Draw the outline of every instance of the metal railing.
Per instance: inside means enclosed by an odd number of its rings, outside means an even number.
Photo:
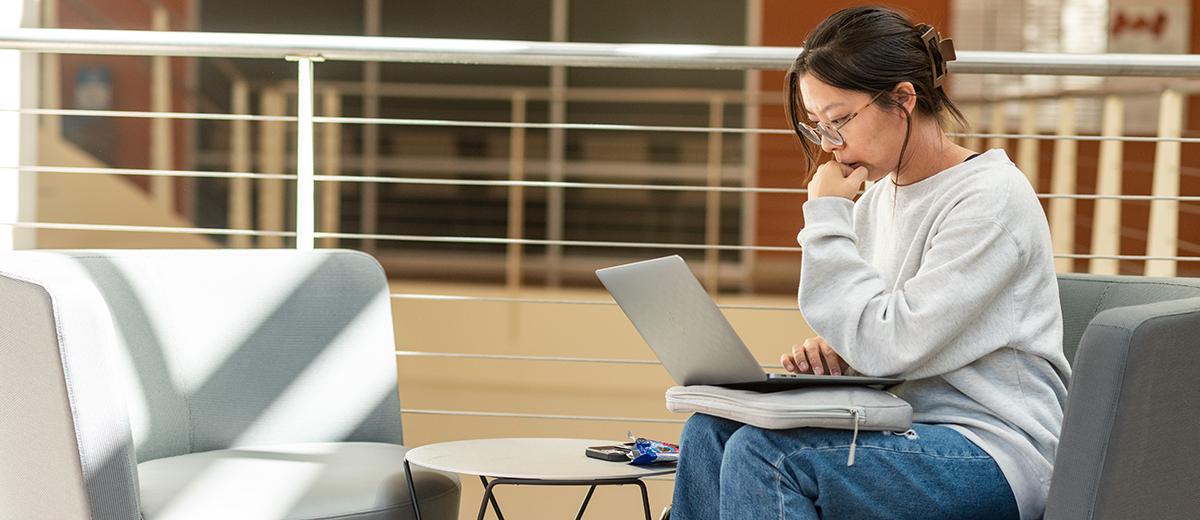
[[[616,44],[454,39],[269,34],[129,31],[26,28],[0,36],[0,48],[28,51],[82,54],[280,59],[306,57],[330,60],[423,63],[636,68],[746,69],[786,70],[801,48],[666,44]],[[1200,58],[1194,55],[1033,53],[980,51],[959,51],[957,61],[949,63],[951,72],[974,74],[1023,74],[1163,77],[1200,77]]]
[[[800,49],[793,48],[680,45],[604,44],[403,38],[50,29],[23,29],[0,34],[0,48],[35,52],[276,59],[297,61],[297,116],[150,111],[76,110],[41,107],[4,107],[0,111],[32,115],[199,119],[296,124],[296,175],[242,171],[192,171],[163,168],[77,168],[31,165],[0,165],[0,170],[30,173],[64,173],[166,177],[208,177],[267,181],[296,180],[296,231],[105,225],[4,221],[0,225],[45,229],[204,234],[295,238],[297,248],[313,248],[317,238],[338,238],[500,244],[512,246],[534,245],[796,252],[800,248],[751,245],[693,244],[595,241],[539,240],[519,238],[334,233],[317,231],[315,207],[316,182],[444,184],[509,187],[517,197],[521,188],[701,191],[707,193],[807,193],[802,189],[751,186],[737,187],[713,185],[683,186],[524,180],[522,164],[512,164],[510,180],[446,180],[371,176],[315,175],[316,124],[376,124],[502,128],[512,131],[515,141],[525,129],[688,132],[719,134],[787,135],[787,129],[729,127],[719,124],[688,126],[589,124],[509,122],[316,116],[313,110],[317,90],[312,73],[321,61],[338,60],[432,63],[758,70],[787,68]],[[1110,146],[1100,159],[1101,187],[1096,194],[1073,193],[1073,163],[1055,163],[1053,191],[1037,195],[1050,201],[1057,260],[1090,259],[1094,261],[1143,260],[1153,262],[1151,273],[1172,273],[1176,261],[1200,261],[1200,256],[1176,256],[1177,204],[1200,200],[1178,194],[1179,146],[1200,140],[1181,136],[1180,122],[1168,116],[1179,113],[1183,90],[1168,88],[1161,95],[1164,123],[1157,137],[1123,136],[1113,121],[1120,107],[1108,100],[1105,130],[1100,136],[1078,135],[1066,124],[1054,135],[1038,134],[1025,124],[1017,134],[995,124],[988,132],[955,134],[956,138],[971,141],[1016,139],[1021,141],[1054,140],[1057,144],[1084,141],[1157,143],[1154,195],[1122,195],[1112,182],[1122,163]],[[1200,77],[1200,55],[1077,55],[962,51],[950,69],[958,73]],[[1102,202],[1144,201],[1152,204],[1151,246],[1146,255],[1116,255],[1111,217],[1096,224],[1099,254],[1079,254],[1062,245],[1075,200],[1096,200],[1098,212]],[[405,348],[396,355],[578,363],[655,364],[648,360],[430,352]],[[613,305],[608,301],[400,293],[391,295],[395,300],[499,302],[540,305]],[[678,422],[665,419],[406,409],[406,413],[659,422]],[[1017,160],[1036,184],[1037,156],[1025,147]],[[721,307],[767,311],[790,311],[794,308],[764,305],[725,305]],[[992,100],[991,105],[1037,101]],[[514,98],[514,108],[528,98]],[[1067,146],[1060,155],[1074,155]]]

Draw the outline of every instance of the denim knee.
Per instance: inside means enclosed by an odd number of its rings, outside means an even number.
[[[727,440],[721,463],[722,472],[721,481],[727,483],[745,485],[749,482],[763,482],[779,481],[790,482],[793,488],[810,492],[815,491],[814,475],[809,474],[815,470],[814,461],[807,458],[817,452],[805,448],[820,446],[827,442],[820,430],[807,429],[787,430],[768,430],[746,425]],[[791,463],[785,465],[785,459]]]
[[[741,427],[740,423],[700,413],[695,413],[685,423],[681,436],[681,446],[705,444],[714,444],[718,446],[723,446],[726,439]]]
[[[770,463],[767,459],[767,453],[774,444],[768,437],[767,430],[752,426],[746,426],[736,431],[726,442],[723,464],[728,463],[738,464],[753,461],[762,461]]]

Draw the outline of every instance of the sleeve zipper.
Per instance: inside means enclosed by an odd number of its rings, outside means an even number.
[[[861,408],[852,408],[850,411],[853,422],[853,434],[847,461],[847,466],[853,466],[855,462],[856,452],[856,446],[860,423],[865,419],[864,412]]]

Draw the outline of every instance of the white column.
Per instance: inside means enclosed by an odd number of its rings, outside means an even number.
[[[1039,141],[1034,139],[1021,139],[1018,144],[1017,159],[1018,166],[1029,180],[1035,191],[1038,189],[1040,161],[1039,157],[1040,145]],[[1035,100],[1027,100],[1022,105],[1022,114],[1019,133],[1026,135],[1032,135],[1037,133],[1037,114],[1039,103]]]
[[[1146,256],[1177,256],[1178,210],[1179,204],[1177,200],[1154,200],[1151,202]],[[1179,197],[1181,157],[1181,142],[1176,142],[1158,141],[1156,146],[1152,192],[1153,197]],[[1160,99],[1158,138],[1177,138],[1181,136],[1183,120],[1183,96],[1179,91],[1165,90]],[[1176,260],[1147,260],[1145,271],[1145,276],[1176,276]]]
[[[252,229],[251,206],[252,180],[248,178],[233,178],[229,180],[228,227],[232,229]],[[250,120],[235,120],[230,122],[231,126],[230,143],[230,167],[233,172],[247,173],[251,171],[250,156]],[[240,115],[249,115],[250,93],[245,79],[234,79],[231,91],[232,113]],[[233,248],[247,248],[251,246],[251,237],[247,235],[230,235],[229,246]]]
[[[990,116],[989,133],[994,134],[1003,134],[1007,132],[1007,122],[1005,110],[1006,107],[1004,101],[997,101],[991,107]],[[987,149],[1005,148],[1007,140],[1003,138],[993,137],[987,140]]]
[[[518,240],[524,238],[524,186],[512,185],[508,191],[507,235],[509,239]],[[523,267],[523,246],[519,243],[508,243],[506,250],[506,285],[509,298],[519,298],[521,294]],[[509,181],[525,181],[526,158],[525,154],[526,140],[526,129],[522,127],[513,127],[510,131],[510,142]],[[522,328],[522,304],[510,303],[507,307],[509,345],[519,344]],[[518,90],[513,92],[511,102],[511,121],[518,124],[527,122],[527,92]]]
[[[965,107],[963,111],[968,124],[967,133],[983,133],[983,106],[979,103],[974,103]],[[971,150],[979,152],[984,151],[982,148],[983,144],[982,138],[976,137],[965,138],[963,146]]]
[[[173,137],[172,126],[175,120],[163,118],[153,118],[151,125],[151,168],[161,170],[173,169]],[[171,112],[172,89],[171,84],[170,56],[152,56],[151,79],[151,98],[152,112]],[[175,206],[174,193],[175,177],[155,176],[151,178],[151,193],[155,204],[173,213]],[[153,30],[158,31],[170,31],[169,12],[159,3],[153,9]]]
[[[1057,139],[1054,146],[1053,165],[1051,176],[1051,194],[1064,195],[1074,194],[1077,187],[1077,142],[1069,139]],[[1051,234],[1055,254],[1074,254],[1075,220],[1075,199],[1055,198],[1050,201],[1049,206]],[[1058,136],[1075,135],[1076,124],[1075,117],[1076,99],[1067,98],[1060,101]],[[1055,264],[1057,272],[1072,272],[1074,263],[1072,258],[1055,258]]]
[[[367,182],[360,185],[360,233],[369,235],[378,233],[378,200],[379,184],[374,182]],[[379,118],[379,99],[380,63],[376,61],[364,62],[364,75],[363,118]],[[379,126],[372,123],[362,124],[361,175],[371,177],[378,175],[378,150]],[[382,0],[364,0],[364,31],[366,36],[380,36],[381,32]],[[372,252],[376,249],[376,239],[367,238],[360,241],[361,249]]]
[[[509,186],[508,195],[508,231],[507,235],[509,239],[522,239],[524,228],[524,187],[519,185]],[[525,145],[526,129],[522,127],[515,127],[510,130],[510,143],[509,180],[519,182],[525,180]],[[519,294],[522,283],[522,244],[510,242],[507,246],[506,265],[506,285],[510,295],[515,297]],[[527,94],[523,91],[514,91],[511,102],[511,119],[513,123],[525,123],[527,118]],[[515,322],[510,330],[516,330]]]
[[[327,181],[322,184],[321,196],[321,206],[322,217],[320,231],[331,233],[339,233],[340,223],[340,182],[334,181]],[[325,175],[342,175],[341,166],[341,125],[337,123],[325,123],[322,128],[323,146],[323,154],[322,169]],[[337,117],[341,115],[342,98],[339,91],[331,89],[323,95],[323,114],[327,117]],[[321,247],[328,248],[338,248],[339,239],[335,237],[325,237],[320,240]]]
[[[286,123],[281,121],[264,121],[260,123],[259,156],[259,173],[276,174],[285,174],[286,140]],[[258,229],[265,231],[280,231],[284,230],[285,212],[285,181],[274,179],[262,179],[258,184]],[[261,95],[261,111],[264,116],[282,116],[287,114],[286,97],[278,88],[271,87],[265,90]],[[283,246],[283,238],[276,236],[261,236],[257,242],[261,247],[278,248]]]
[[[0,250],[29,249],[36,247],[34,229],[16,229],[7,223],[36,221],[36,174],[19,173],[16,166],[37,164],[37,138],[38,130],[36,116],[27,116],[3,111],[0,115]],[[0,50],[0,78],[0,108],[11,109],[36,106],[38,99],[38,54]],[[38,6],[34,0],[0,2],[0,31],[22,27],[37,27],[39,19]]]
[[[1097,199],[1094,208],[1091,254],[1097,255],[1112,256],[1119,254],[1121,234],[1121,201],[1116,199]],[[1120,195],[1122,180],[1122,141],[1102,141],[1100,145],[1096,195]],[[1121,135],[1124,118],[1124,100],[1116,95],[1110,95],[1105,97],[1103,113],[1102,135],[1106,137],[1116,137]],[[1114,259],[1090,259],[1089,273],[1114,275],[1119,274],[1119,261]]]
[[[551,66],[550,74],[549,122],[553,124],[565,124],[566,116],[566,71],[564,66]],[[548,166],[547,177],[549,181],[560,182],[564,180],[565,141],[565,130],[561,128],[551,128],[548,132]],[[553,241],[562,240],[564,236],[564,197],[563,188],[547,188],[547,239]],[[552,0],[551,7],[552,11],[551,41],[564,42],[568,39],[569,0]],[[546,282],[548,286],[557,287],[561,281],[562,246],[555,244],[546,246]]]
[[[707,167],[707,188],[721,187],[721,174],[723,159],[723,134],[719,132],[708,132]],[[705,243],[709,246],[716,246],[720,240],[721,193],[716,191],[707,191],[705,201]],[[719,291],[719,265],[720,251],[716,249],[705,249],[704,283],[710,294],[716,295]],[[709,111],[709,128],[716,128],[724,126],[724,100],[719,96],[715,96],[710,100]]]
[[[744,86],[743,121],[743,128],[757,128],[759,124],[761,79],[759,70],[748,70],[743,73]],[[743,186],[749,188],[758,187],[758,134],[747,133],[742,135],[742,146]],[[742,194],[741,225],[742,245],[749,246],[755,245],[757,237],[757,193],[746,192]],[[763,0],[746,0],[746,46],[761,46]],[[742,291],[753,292],[756,268],[756,251],[744,249],[741,253]]]

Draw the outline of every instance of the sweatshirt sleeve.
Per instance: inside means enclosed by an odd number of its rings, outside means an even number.
[[[936,233],[916,275],[894,290],[886,286],[880,274],[859,254],[853,223],[853,203],[845,198],[825,197],[809,200],[803,207],[806,225],[798,236],[803,252],[798,302],[805,319],[853,368],[868,376],[928,377],[936,374],[921,369],[936,357],[944,356],[938,374],[962,366],[993,350],[995,346],[974,345],[960,341],[965,331],[979,320],[995,299],[1005,294],[1020,265],[1020,252],[1012,236],[999,222],[989,218],[945,222]]]

